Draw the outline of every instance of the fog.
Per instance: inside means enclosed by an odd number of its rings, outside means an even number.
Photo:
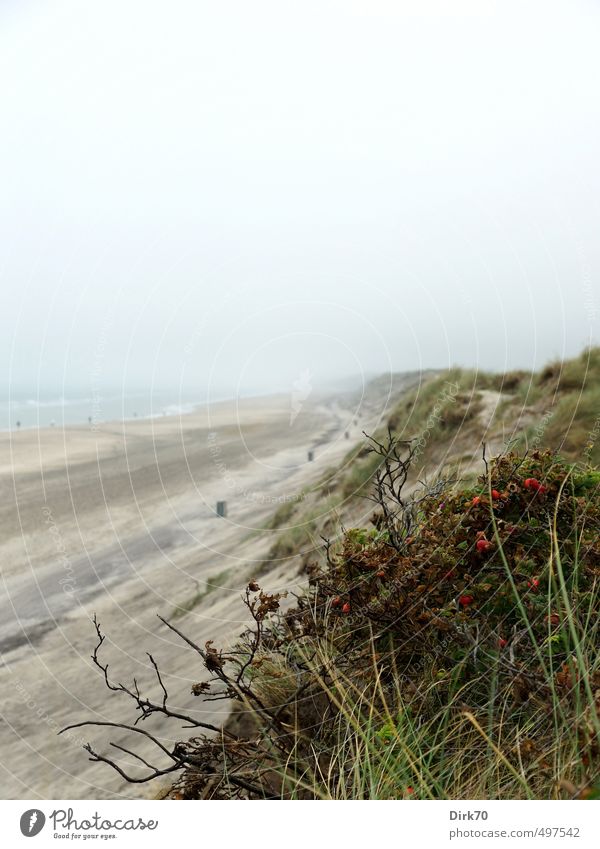
[[[600,169],[599,51],[600,13],[593,2],[329,2],[110,2],[5,0],[0,7],[0,271],[4,305],[0,314],[0,353],[13,391],[66,392],[102,387],[166,387],[187,395],[287,391],[307,371],[315,384],[400,370],[456,364],[494,369],[537,366],[551,357],[572,355],[597,338],[599,250],[597,234]]]

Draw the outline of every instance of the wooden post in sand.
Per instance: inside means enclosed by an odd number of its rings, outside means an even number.
[[[312,462],[314,459],[314,452],[311,450],[309,450],[308,453],[308,462]]]
[[[227,508],[226,501],[217,501],[216,512],[217,516],[222,517],[226,517],[227,513]]]

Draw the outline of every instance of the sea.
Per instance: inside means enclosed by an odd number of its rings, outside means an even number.
[[[145,419],[171,415],[185,415],[206,404],[208,399],[199,397],[181,397],[174,393],[166,391],[144,392],[125,394],[114,391],[92,395],[88,393],[50,394],[44,396],[30,392],[15,393],[0,399],[0,431],[36,428],[74,426],[88,426],[134,419]],[[210,402],[225,400],[225,396],[210,397]]]

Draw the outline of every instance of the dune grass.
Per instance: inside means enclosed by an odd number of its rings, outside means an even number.
[[[390,548],[385,529],[350,529],[328,553],[328,563],[310,573],[310,586],[294,608],[279,612],[279,599],[252,585],[247,592],[251,611],[263,611],[239,648],[241,702],[256,719],[240,763],[240,743],[222,742],[222,769],[217,796],[225,799],[240,793],[226,778],[244,768],[257,796],[299,799],[510,799],[593,798],[599,794],[600,715],[600,474],[591,469],[583,471],[546,451],[531,457],[508,454],[494,459],[475,487],[458,486],[419,499],[418,522],[400,550]],[[205,778],[192,771],[177,786],[177,793],[192,799],[203,791]]]
[[[514,704],[513,682],[501,685],[501,654],[483,650],[477,671],[468,657],[449,668],[435,664],[424,671],[419,692],[419,708],[407,694],[400,677],[394,678],[393,693],[383,684],[379,667],[374,661],[369,681],[355,681],[351,675],[340,674],[323,685],[328,700],[338,709],[330,744],[333,755],[322,770],[315,761],[304,765],[301,779],[282,770],[283,787],[294,797],[308,796],[321,799],[543,799],[576,796],[600,798],[598,775],[599,708],[598,687],[598,586],[596,582],[584,610],[577,611],[561,566],[560,545],[554,533],[555,551],[550,567],[553,577],[546,591],[547,610],[561,610],[562,624],[559,634],[550,629],[546,639],[529,643],[542,671],[536,686],[546,694],[542,703],[526,710]],[[533,633],[532,625],[526,608],[520,604],[521,630]],[[321,647],[320,667],[336,668],[335,659],[328,657],[326,644]],[[473,708],[469,703],[469,695],[476,694]],[[568,691],[574,704],[566,705]]]
[[[186,744],[190,763],[170,792],[174,798],[387,799],[545,799],[600,798],[600,473],[596,468],[599,447],[600,349],[591,349],[572,362],[551,365],[539,374],[490,375],[453,369],[430,380],[402,398],[388,422],[390,444],[408,437],[422,441],[412,455],[419,473],[433,459],[436,472],[456,461],[481,428],[479,413],[487,391],[506,396],[498,415],[513,419],[526,407],[528,424],[505,451],[483,462],[481,477],[448,474],[431,485],[423,483],[406,498],[396,493],[391,514],[381,500],[372,527],[343,530],[340,519],[347,502],[368,492],[383,459],[363,448],[354,448],[332,476],[330,472],[297,503],[283,505],[268,526],[277,535],[263,572],[268,572],[275,562],[308,550],[306,588],[282,609],[282,594],[270,594],[251,581],[244,599],[252,624],[233,650],[219,651],[209,641],[202,656],[210,679],[193,686],[192,693],[208,700],[228,699],[244,722],[228,726],[220,737],[198,737]],[[206,588],[180,610],[192,609],[209,592]],[[332,540],[317,556],[322,533]]]
[[[232,571],[228,569],[207,579],[202,586],[200,581],[196,582],[197,588],[196,592],[186,599],[176,605],[172,612],[171,616],[176,619],[184,616],[200,605],[212,592],[221,587],[230,575]]]

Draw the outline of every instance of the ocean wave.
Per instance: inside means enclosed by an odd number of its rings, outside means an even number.
[[[197,403],[188,403],[186,404],[171,404],[161,407],[160,410],[154,411],[143,418],[151,419],[164,416],[185,415],[193,413],[200,405]]]

